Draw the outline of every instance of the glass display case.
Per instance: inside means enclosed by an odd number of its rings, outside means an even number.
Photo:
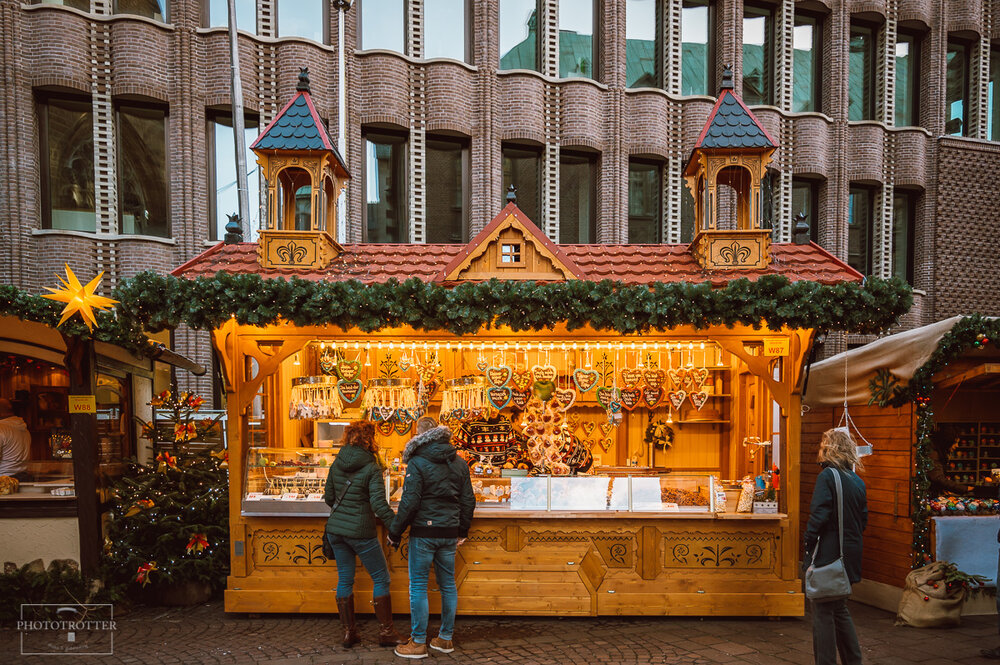
[[[250,515],[294,514],[307,515],[329,515],[329,508],[322,499],[328,471],[339,449],[331,448],[249,448],[244,481],[243,514]]]
[[[11,491],[13,486],[8,487],[8,493],[0,492],[0,500],[39,499],[64,498],[75,496],[72,461],[68,460],[29,461],[26,470],[31,479],[16,483],[16,491]]]

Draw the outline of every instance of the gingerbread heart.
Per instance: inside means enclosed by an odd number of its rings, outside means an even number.
[[[524,410],[531,398],[531,392],[527,390],[512,390],[511,403],[514,408],[518,410]]]
[[[557,389],[555,392],[555,399],[559,402],[561,411],[566,411],[574,404],[577,398],[577,391],[571,388],[566,389]]]
[[[487,398],[491,405],[498,411],[509,405],[512,399],[512,389],[505,387],[495,387],[487,390]]]
[[[566,416],[566,422],[571,433],[575,431],[579,427],[580,423],[580,415],[577,413],[573,413]]]
[[[393,428],[396,434],[403,435],[407,434],[411,429],[413,424],[413,420],[403,421],[397,419],[394,424]]]
[[[689,396],[691,403],[696,409],[700,411],[707,401],[709,397],[708,393],[703,390],[702,391],[690,393]]]
[[[662,387],[654,388],[647,387],[642,390],[642,400],[648,408],[653,408],[658,404],[659,404],[663,397],[664,391]]]
[[[637,407],[640,402],[641,396],[641,391],[636,388],[627,388],[619,391],[619,397],[622,407],[630,412]]]
[[[692,381],[695,387],[699,387],[705,384],[709,374],[709,370],[706,368],[698,368],[690,370],[689,374],[692,376]]]
[[[525,391],[532,385],[532,377],[531,373],[527,371],[518,372],[514,371],[512,378],[515,389],[519,391]]]
[[[572,379],[578,390],[582,393],[586,393],[595,387],[599,379],[599,374],[596,370],[580,369],[575,369],[572,374]]]
[[[394,418],[396,413],[396,409],[392,407],[387,406],[374,407],[379,411],[382,421],[388,421]]]
[[[428,402],[436,392],[439,386],[438,380],[432,379],[431,380],[423,382],[423,391],[424,397]]]
[[[610,423],[602,422],[599,426],[602,433],[605,437],[609,435],[612,431],[614,429],[614,425]]]
[[[398,364],[401,371],[407,371],[411,366],[411,362],[409,358],[404,356],[399,360]]]
[[[682,387],[688,390],[695,386],[694,367],[689,364],[683,368],[683,376]]]
[[[505,387],[510,382],[512,375],[511,367],[505,366],[500,367],[491,367],[487,368],[486,373],[487,379],[494,387],[501,388]]]
[[[345,403],[352,404],[357,401],[363,390],[363,382],[359,379],[341,380],[337,382],[337,391],[341,398]]]
[[[601,448],[605,453],[609,452],[610,448],[615,443],[611,437],[603,437],[597,441]]]
[[[620,371],[620,376],[625,387],[629,389],[635,388],[643,378],[643,374],[641,370],[633,368],[625,368]]]
[[[360,361],[356,360],[352,361],[342,360],[337,364],[336,371],[338,376],[345,381],[351,381],[355,379],[360,375],[361,369]]]
[[[531,374],[535,382],[553,382],[557,376],[557,371],[555,367],[551,365],[534,365],[531,370]]]
[[[597,399],[600,405],[606,409],[607,409],[612,402],[616,401],[617,389],[605,387],[601,387],[597,389]]]
[[[666,374],[663,370],[657,369],[648,369],[643,372],[643,378],[647,387],[654,390],[662,388],[666,379]]]
[[[481,372],[485,371],[489,367],[488,362],[484,359],[479,359],[476,365],[477,369]]]
[[[667,394],[669,401],[673,408],[679,411],[687,396],[687,392],[681,388],[677,390],[669,391]]]
[[[401,408],[396,410],[395,417],[396,421],[402,423],[412,423],[416,420],[416,416],[414,412],[408,409]]]
[[[335,356],[327,350],[319,357],[319,366],[322,372],[326,375],[332,375],[336,373],[337,363]]]
[[[547,401],[552,398],[556,388],[556,384],[552,380],[545,381],[536,379],[533,386],[534,395],[543,401]]]
[[[581,426],[586,436],[590,437],[596,429],[597,425],[594,421],[584,421]]]
[[[671,383],[674,387],[681,388],[683,385],[687,374],[686,370],[682,368],[674,369],[667,369],[667,375]]]
[[[376,428],[379,433],[385,436],[389,436],[395,431],[396,423],[392,421],[380,421],[376,423]]]

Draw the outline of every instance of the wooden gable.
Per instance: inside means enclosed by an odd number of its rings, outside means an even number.
[[[479,281],[494,278],[513,280],[559,281],[584,278],[583,272],[518,209],[515,204],[509,203],[475,239],[445,267],[436,281]]]

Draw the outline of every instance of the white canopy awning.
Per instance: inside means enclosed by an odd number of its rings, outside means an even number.
[[[844,352],[815,364],[810,369],[803,403],[812,408],[836,406],[844,404],[845,382],[845,372],[847,380],[847,400],[849,405],[865,405],[871,398],[869,383],[876,371],[883,368],[888,370],[904,385],[910,380],[915,372],[927,362],[942,338],[964,317],[956,316],[929,325],[891,335],[861,347]]]

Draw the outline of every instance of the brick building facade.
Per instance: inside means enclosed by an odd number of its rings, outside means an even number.
[[[805,212],[817,242],[871,274],[907,276],[918,293],[907,326],[966,312],[1000,313],[1000,283],[993,265],[1000,225],[1000,109],[1000,0],[461,0],[359,0],[343,14],[336,0],[238,0],[243,103],[253,126],[264,127],[294,92],[299,67],[309,67],[313,100],[334,137],[338,135],[338,30],[344,17],[347,105],[345,158],[353,174],[346,199],[346,241],[375,240],[373,219],[386,214],[378,196],[392,192],[397,226],[391,239],[418,242],[444,237],[467,241],[496,215],[511,177],[540,228],[556,241],[622,243],[641,238],[673,243],[690,241],[691,212],[680,171],[714,102],[724,64],[734,68],[736,87],[779,144],[768,180],[766,213],[778,240],[790,239],[794,213]],[[228,187],[218,158],[230,99],[228,35],[222,0],[60,0],[35,3],[0,0],[2,103],[0,117],[0,277],[37,292],[68,259],[79,275],[107,271],[110,285],[143,269],[169,270],[205,250],[220,236],[219,192]],[[175,333],[175,346],[207,363],[207,345],[187,331]],[[445,206],[438,187],[449,187]]]

